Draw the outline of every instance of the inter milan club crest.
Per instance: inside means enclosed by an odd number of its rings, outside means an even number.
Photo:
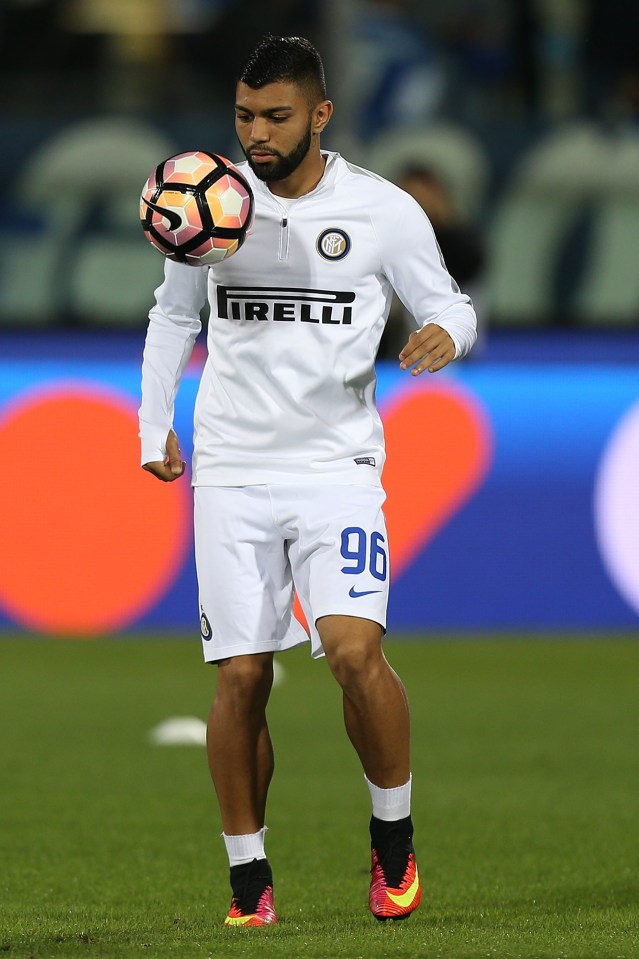
[[[317,250],[322,257],[327,260],[335,261],[343,259],[349,252],[351,247],[351,240],[347,233],[340,229],[332,228],[323,231],[319,236],[316,243]]]
[[[202,610],[200,621],[201,635],[203,640],[207,641],[212,638],[212,632],[210,624],[207,617]]]

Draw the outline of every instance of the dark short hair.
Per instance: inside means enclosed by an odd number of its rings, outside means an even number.
[[[317,102],[326,99],[326,87],[323,63],[317,50],[306,38],[295,36],[277,36],[269,34],[262,38],[246,60],[237,80],[256,90],[274,82],[291,82],[303,88],[312,102]]]

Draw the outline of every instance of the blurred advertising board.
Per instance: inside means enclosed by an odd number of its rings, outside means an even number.
[[[386,428],[389,457],[385,472],[392,580],[389,626],[390,631],[595,630],[636,628],[639,612],[639,356],[607,359],[585,349],[573,362],[552,362],[539,350],[464,362],[437,375],[412,378],[387,361],[378,367],[378,400]],[[137,429],[142,335],[77,336],[63,333],[0,340],[0,442],[4,463],[0,475],[3,541],[0,563],[0,629],[82,636],[133,630],[198,630],[197,592],[192,554],[191,496],[188,482],[160,485],[139,468]],[[176,426],[184,452],[189,459],[192,412],[204,351],[199,344],[178,395]]]

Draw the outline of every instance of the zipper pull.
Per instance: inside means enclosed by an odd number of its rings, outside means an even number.
[[[288,211],[283,211],[280,223],[281,224],[280,229],[278,260],[288,260],[289,248]]]

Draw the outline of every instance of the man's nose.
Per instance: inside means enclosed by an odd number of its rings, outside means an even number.
[[[253,143],[265,142],[268,138],[268,126],[266,121],[262,118],[255,117],[251,127],[251,139]]]

